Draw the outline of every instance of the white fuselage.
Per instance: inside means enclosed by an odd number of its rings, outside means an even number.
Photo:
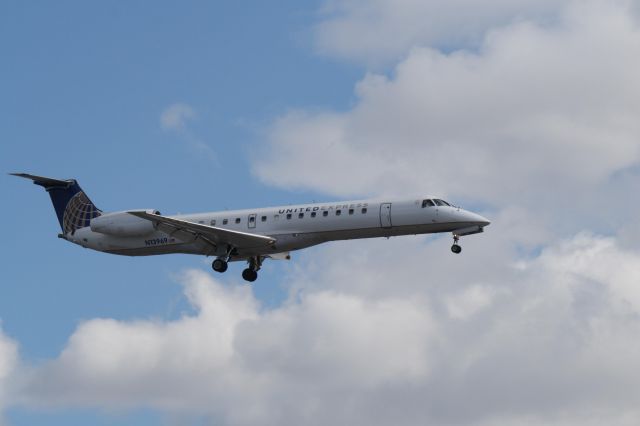
[[[274,244],[257,252],[247,249],[235,251],[229,260],[239,260],[258,255],[266,256],[301,249],[328,241],[445,232],[453,232],[462,228],[477,227],[479,232],[490,222],[480,215],[452,206],[424,206],[424,199],[399,200],[367,200],[310,204],[169,216],[181,220],[209,226],[271,237],[277,240]],[[170,233],[154,230],[145,235],[133,236],[117,236],[94,232],[86,226],[63,238],[87,248],[122,255],[139,256],[172,253],[184,253],[223,256],[227,247],[217,247],[213,251],[211,245],[196,236],[177,238]]]

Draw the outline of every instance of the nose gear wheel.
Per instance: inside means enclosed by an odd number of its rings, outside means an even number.
[[[462,249],[460,245],[458,245],[459,237],[459,236],[454,234],[453,237],[454,243],[451,247],[451,251],[456,254],[457,254],[461,253]]]

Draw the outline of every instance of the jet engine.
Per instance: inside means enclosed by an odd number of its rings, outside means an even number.
[[[151,233],[155,231],[154,225],[151,221],[129,214],[129,211],[122,211],[120,212],[106,213],[91,220],[90,227],[93,232],[116,236],[129,237],[143,236]],[[156,210],[139,210],[152,214],[161,214]]]

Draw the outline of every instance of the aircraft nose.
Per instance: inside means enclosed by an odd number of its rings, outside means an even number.
[[[470,222],[472,222],[482,227],[487,226],[491,223],[488,219],[478,214],[471,212],[465,211],[465,219]]]

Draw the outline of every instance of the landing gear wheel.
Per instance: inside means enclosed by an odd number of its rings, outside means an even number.
[[[228,264],[224,259],[218,258],[213,261],[212,266],[213,270],[217,272],[222,273],[226,271],[228,267]]]
[[[451,251],[456,254],[457,254],[461,253],[462,249],[458,244],[459,238],[459,236],[458,235],[454,233],[453,236],[453,244],[451,247]]]
[[[243,279],[249,282],[252,282],[256,280],[258,275],[257,272],[249,268],[243,270],[242,275]]]

